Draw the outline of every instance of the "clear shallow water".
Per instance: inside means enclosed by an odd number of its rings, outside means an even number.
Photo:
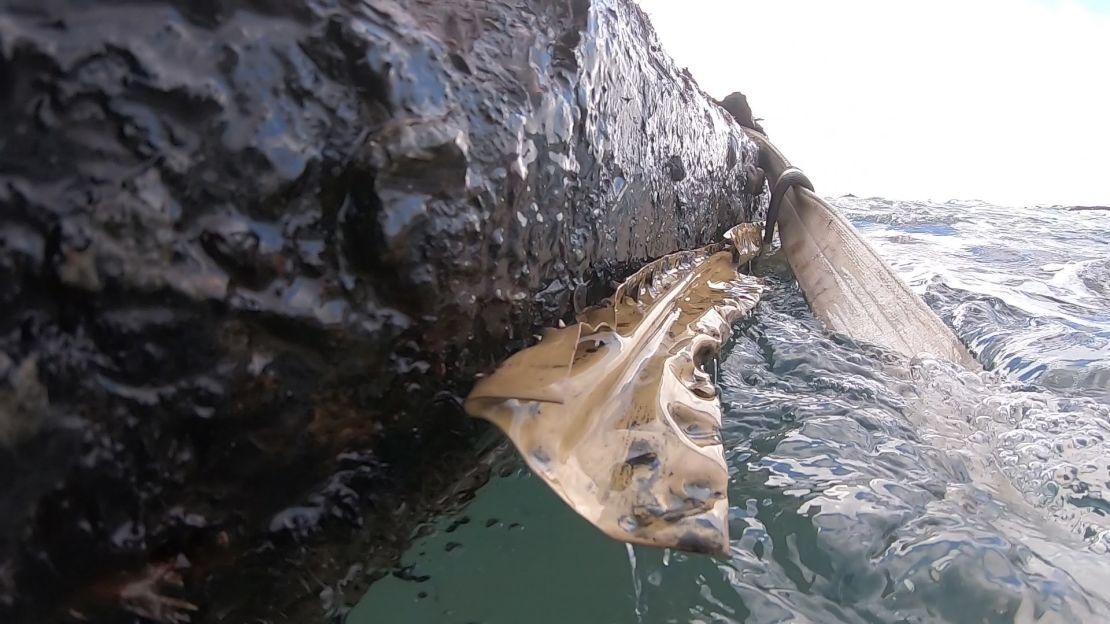
[[[842,198],[837,203],[902,275],[996,373],[976,375],[928,358],[910,361],[830,336],[814,321],[781,261],[771,257],[758,268],[772,288],[751,318],[737,325],[719,369],[729,476],[731,555],[720,560],[611,542],[573,513],[508,453],[498,474],[458,516],[437,520],[405,555],[401,568],[373,585],[347,619],[351,624],[398,623],[931,622],[1110,622],[1110,429],[1110,214],[1073,213],[1058,209],[1008,209],[977,203],[925,204]]]

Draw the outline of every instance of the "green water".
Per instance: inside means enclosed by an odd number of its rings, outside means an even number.
[[[541,482],[522,470],[506,478],[497,478],[483,490],[461,517],[441,520],[437,532],[415,544],[405,564],[413,565],[412,573],[431,577],[424,581],[403,580],[392,575],[376,583],[348,620],[354,622],[382,621],[382,614],[389,614],[388,622],[516,622],[522,613],[535,613],[528,621],[617,621],[635,608],[625,546],[609,540],[569,509]],[[585,574],[597,581],[585,584],[573,583],[573,590],[561,579],[582,579]],[[624,591],[612,592],[623,584]]]
[[[1110,240],[1096,223],[1066,223],[1068,240],[1031,250],[1023,232],[1053,226],[1051,213],[1006,211],[1011,227],[1002,229],[991,208],[850,200],[847,212],[929,302],[997,373],[974,374],[928,358],[908,360],[828,335],[812,317],[785,267],[773,258],[757,267],[771,288],[750,319],[737,324],[721,360],[719,380],[729,485],[731,552],[723,559],[622,545],[606,538],[567,507],[507,451],[495,476],[458,515],[437,520],[412,545],[397,569],[371,587],[346,619],[349,624],[804,622],[1110,622],[1110,505],[1110,414],[1102,372],[1110,358],[1110,289],[1100,290]]]

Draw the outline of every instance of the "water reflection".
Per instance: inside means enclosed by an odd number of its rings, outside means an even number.
[[[1055,215],[1022,212],[1015,218],[1048,242],[1034,246],[1019,233],[997,233],[993,207],[945,204],[922,207],[854,198],[846,208],[887,257],[998,373],[974,374],[931,359],[908,360],[826,334],[812,317],[783,265],[772,256],[759,267],[771,289],[752,318],[738,324],[719,371],[729,478],[731,553],[723,559],[625,546],[608,540],[564,506],[538,480],[517,469],[485,486],[463,517],[442,519],[430,535],[417,541],[396,573],[374,584],[350,617],[349,622],[617,623],[648,622],[1099,622],[1110,615],[1110,495],[1110,412],[1101,371],[1110,369],[1108,314],[1082,276],[1096,254],[1110,253],[1110,238],[1070,222],[1057,241]]]

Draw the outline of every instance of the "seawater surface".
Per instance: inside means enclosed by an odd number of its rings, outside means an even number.
[[[755,266],[770,288],[752,316],[737,324],[718,371],[729,478],[731,553],[723,559],[618,544],[583,521],[506,451],[494,477],[461,512],[423,527],[399,568],[372,585],[346,620],[351,624],[483,623],[892,622],[1110,622],[1110,212],[1073,212],[1063,208],[1007,208],[976,202],[924,203],[846,197],[832,200],[906,280],[976,353],[989,372],[976,374],[925,356],[910,360],[829,334],[813,319],[784,262],[773,254]]]

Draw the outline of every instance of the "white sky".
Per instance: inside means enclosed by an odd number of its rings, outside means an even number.
[[[1003,204],[1110,204],[1110,0],[933,0],[918,2],[873,0],[637,0],[651,17],[664,47],[680,67],[687,66],[705,91],[718,99],[737,89],[745,93],[773,142],[811,178],[820,194],[849,194],[905,199],[980,199]]]

